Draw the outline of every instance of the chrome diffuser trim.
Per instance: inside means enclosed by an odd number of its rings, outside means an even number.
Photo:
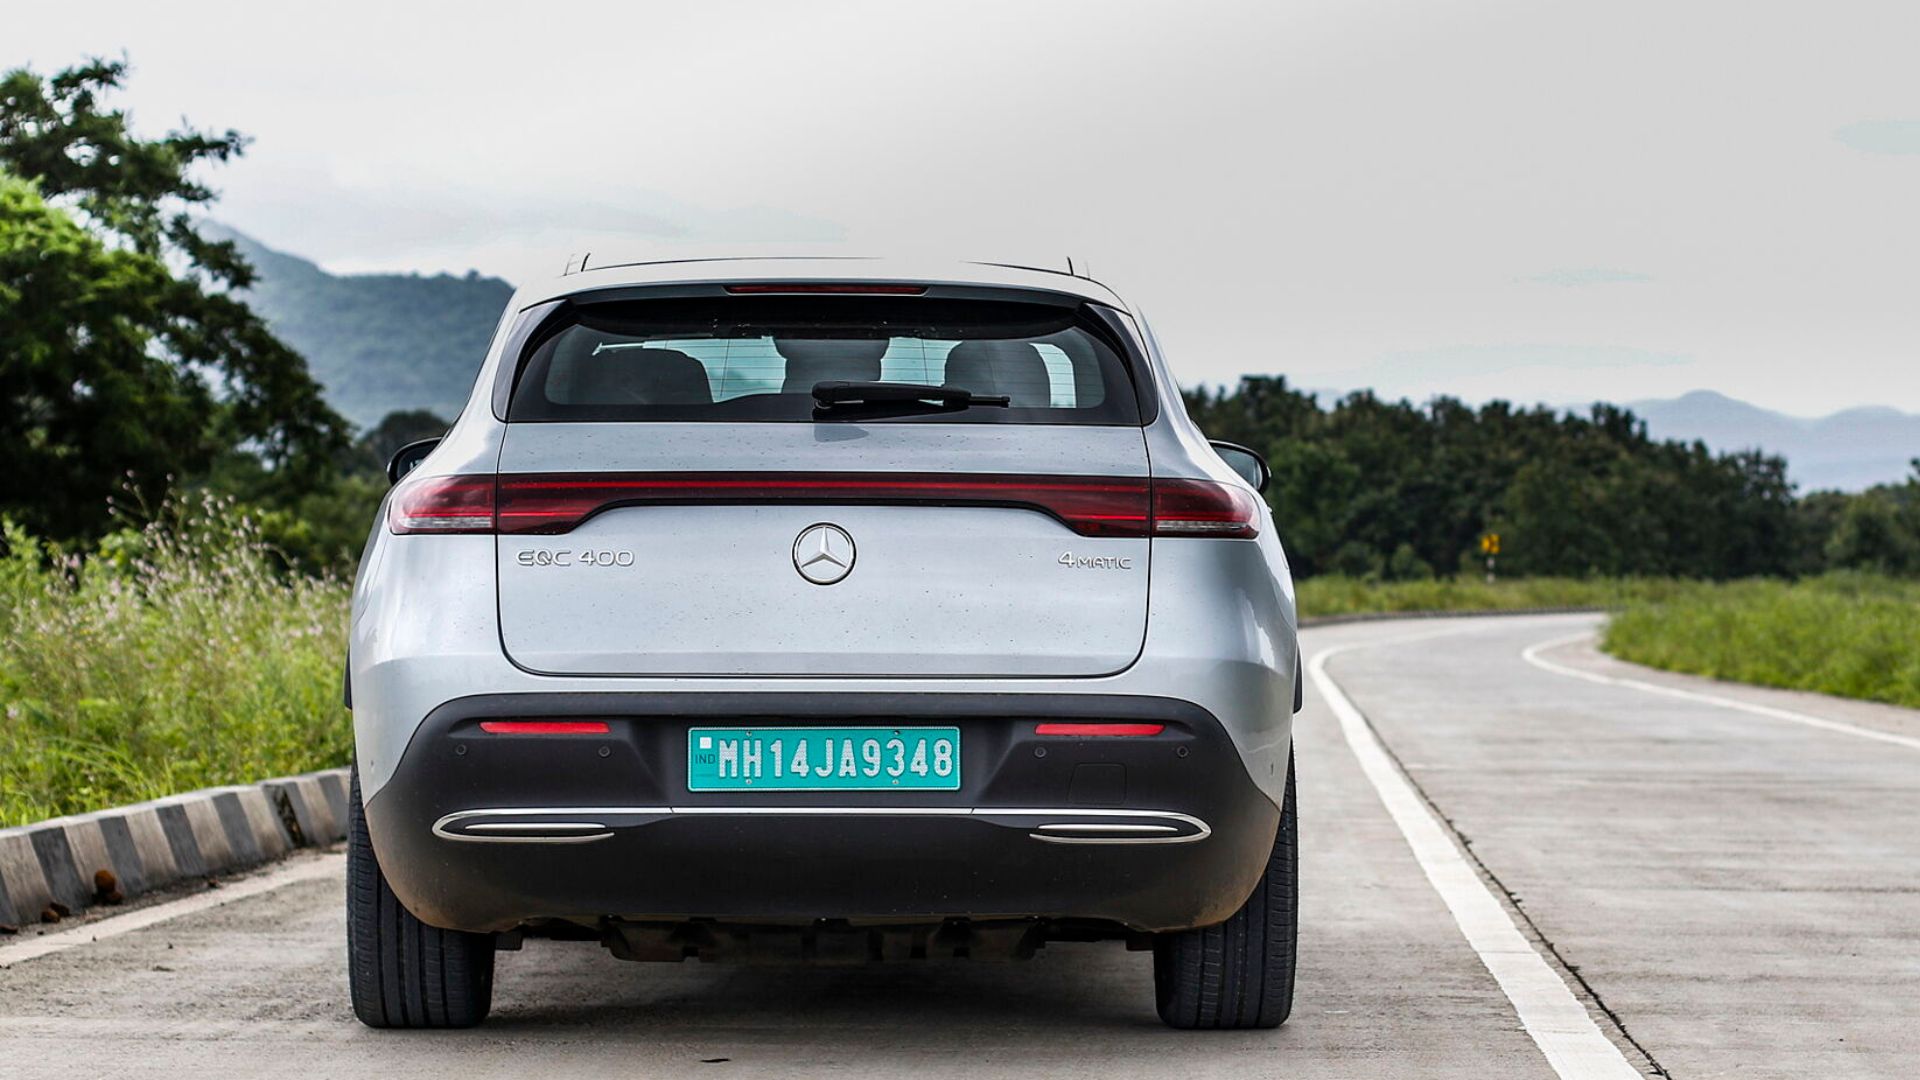
[[[678,807],[605,807],[501,808],[467,810],[445,815],[432,826],[433,834],[446,840],[471,842],[564,844],[596,841],[614,836],[614,827],[591,819],[597,817],[725,816],[781,815],[785,816],[1038,818],[1125,819],[1105,821],[1050,821],[1032,826],[1031,839],[1052,843],[1081,844],[1155,844],[1196,842],[1211,836],[1211,827],[1198,817],[1169,811],[1121,809],[881,806],[840,807],[796,806],[686,806]],[[525,820],[553,814],[565,819],[551,822]],[[1178,822],[1194,830],[1189,833],[1167,822]],[[473,819],[514,818],[509,822]],[[544,830],[560,835],[538,835]]]

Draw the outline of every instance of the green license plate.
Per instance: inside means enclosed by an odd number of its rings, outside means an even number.
[[[960,787],[959,730],[953,727],[780,727],[756,728],[691,728],[688,737],[688,789],[693,792],[734,791],[956,790]]]

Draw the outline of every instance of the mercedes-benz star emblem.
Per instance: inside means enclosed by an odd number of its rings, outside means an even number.
[[[849,534],[839,526],[828,523],[820,523],[808,527],[799,534],[793,546],[793,561],[800,575],[810,582],[820,585],[832,585],[842,580],[850,573],[856,558],[855,546]]]

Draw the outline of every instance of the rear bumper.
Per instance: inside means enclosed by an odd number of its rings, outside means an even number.
[[[1223,921],[1249,896],[1270,854],[1279,811],[1251,777],[1221,723],[1194,703],[1151,697],[1031,694],[756,693],[563,693],[478,696],[448,702],[422,722],[389,781],[366,805],[369,828],[382,867],[403,904],[428,923],[466,930],[504,930],[537,919],[777,923],[824,919],[887,922],[1014,918],[1097,920],[1140,930],[1178,929]],[[845,725],[936,723],[960,728],[962,788],[952,792],[689,792],[685,780],[687,729],[693,726],[815,724],[827,719]],[[605,719],[607,734],[501,735],[483,732],[481,721],[500,718]],[[1039,737],[1036,721],[1159,722],[1165,731],[1144,737]]]

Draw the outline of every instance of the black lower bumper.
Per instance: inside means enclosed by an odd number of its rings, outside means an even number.
[[[365,807],[374,848],[395,892],[411,911],[430,924],[466,930],[504,930],[539,919],[779,923],[827,919],[882,923],[1035,918],[1100,921],[1135,930],[1179,929],[1224,921],[1249,895],[1270,855],[1279,811],[1251,779],[1220,722],[1199,706],[1171,699],[1087,695],[701,693],[500,695],[460,699],[440,707],[421,725],[392,777]],[[686,785],[687,729],[697,726],[941,724],[961,729],[961,789],[941,792],[690,792]],[[605,734],[491,734],[480,724],[494,719],[604,719]],[[1161,723],[1165,730],[1150,736],[1041,736],[1036,723],[1063,722]]]

